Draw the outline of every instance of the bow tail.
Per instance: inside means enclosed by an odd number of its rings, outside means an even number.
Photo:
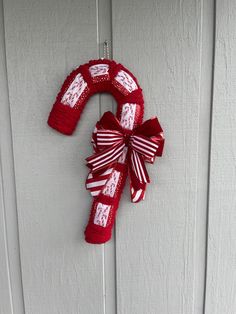
[[[129,170],[130,184],[131,201],[135,203],[145,199],[146,184],[150,181],[149,178],[144,162],[140,156],[134,151],[133,151],[128,158],[130,159],[128,163]],[[137,163],[133,162],[136,160]],[[138,167],[142,167],[142,169],[140,168]]]
[[[131,194],[131,199],[133,203],[136,203],[142,201],[140,200],[144,200],[145,196],[145,194],[146,186],[145,184],[145,188],[140,189],[138,190],[134,190],[134,189],[131,185],[131,190],[130,188]]]
[[[99,195],[103,189],[107,182],[111,176],[114,169],[115,168],[110,168],[99,174],[98,173],[94,174],[91,171],[88,175],[85,186],[86,186],[86,189],[90,191],[91,195],[94,197]]]
[[[148,174],[143,158],[139,153],[134,150],[132,150],[130,156],[132,168],[137,179],[139,183],[150,183],[149,175]]]

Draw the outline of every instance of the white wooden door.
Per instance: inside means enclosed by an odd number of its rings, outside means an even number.
[[[236,43],[235,39],[236,19],[236,3],[232,0],[190,0],[186,1],[168,0],[118,0],[79,0],[75,1],[51,0],[0,0],[0,184],[0,314],[204,314],[234,314],[236,310],[236,217],[235,184],[236,138],[235,134],[236,98]],[[165,132],[166,143],[163,157],[148,169],[152,182],[148,188],[146,200],[136,205],[130,203],[128,189],[123,193],[112,240],[104,245],[90,245],[85,242],[83,233],[89,214],[91,199],[84,186],[87,171],[83,160],[91,154],[90,135],[96,122],[105,110],[115,110],[115,102],[110,95],[96,95],[90,99],[74,135],[67,137],[48,128],[47,118],[59,88],[70,71],[89,60],[101,57],[104,39],[109,41],[114,59],[129,68],[139,80],[145,99],[145,119],[157,114]]]

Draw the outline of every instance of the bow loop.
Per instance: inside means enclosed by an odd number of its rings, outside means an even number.
[[[154,162],[156,156],[160,156],[162,153],[164,139],[160,125],[156,117],[148,120],[138,127],[130,134],[127,130],[123,129],[118,119],[110,112],[106,112],[97,124],[92,137],[94,146],[96,151],[93,155],[87,158],[87,166],[91,169],[86,183],[87,189],[89,189],[93,196],[97,196],[103,189],[113,172],[115,165],[122,160],[119,158],[128,150],[127,156],[125,162],[128,166],[130,179],[131,197],[133,202],[137,202],[144,199],[146,186],[150,181],[147,170],[145,166],[145,161],[152,163]]]
[[[142,155],[147,159],[151,159],[152,160],[155,156],[157,152],[159,146],[156,142],[149,138],[145,136],[139,135],[134,135],[132,136],[131,137],[131,146],[133,150]]]
[[[125,141],[122,133],[118,131],[112,130],[105,130],[101,129],[103,130],[97,130],[96,136],[96,140],[97,148],[100,150],[105,149],[112,146],[117,145]]]
[[[109,166],[113,165],[113,163],[117,162],[117,161],[121,155],[125,146],[123,142],[112,145],[111,147],[110,147],[87,158],[86,157],[87,165],[91,170],[92,174],[93,173],[105,168],[109,168]]]

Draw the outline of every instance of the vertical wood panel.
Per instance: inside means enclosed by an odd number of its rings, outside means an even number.
[[[234,314],[236,311],[236,192],[236,170],[235,166],[236,162],[236,126],[235,122],[236,114],[236,38],[235,34],[236,24],[236,3],[232,0],[216,1],[216,25],[214,87],[212,118],[212,133],[211,152],[210,175],[209,218],[208,245],[207,273],[206,294],[206,314]]]
[[[0,141],[0,300],[1,298],[0,307],[0,313],[8,313],[13,314],[12,295],[11,289],[11,285],[9,273],[9,261],[7,240],[6,223],[6,210],[4,202],[3,183],[2,164],[3,154],[4,154],[2,142],[3,140],[3,134],[0,133],[1,136]],[[2,1],[0,1],[0,14],[1,20],[0,27],[0,87],[2,92],[1,103],[0,101],[1,116],[1,122],[3,122],[3,116],[5,120],[10,118],[5,111],[8,105],[7,83],[5,57],[4,37],[3,14]],[[1,130],[3,132],[2,123],[0,124]],[[5,132],[4,137],[7,136]]]
[[[115,266],[115,242],[114,231],[113,236],[110,241],[102,245],[103,249],[103,269],[104,291],[103,289],[104,297],[104,314],[111,314],[116,313],[116,281],[115,277],[116,273]],[[97,12],[98,28],[97,39],[99,51],[99,57],[101,58],[105,57],[104,54],[104,41],[107,40],[109,49],[110,57],[112,57],[112,45],[111,22],[111,0],[97,0]],[[111,95],[103,93],[99,95],[100,111],[100,116],[106,111],[111,111],[114,109],[115,101]]]
[[[202,20],[201,35],[202,39],[201,44],[200,95],[199,114],[198,147],[197,192],[196,196],[197,198],[196,218],[195,241],[195,256],[194,279],[195,283],[193,288],[194,290],[194,313],[204,314],[205,283],[206,267],[206,252],[207,246],[206,241],[207,237],[208,193],[209,169],[210,132],[211,124],[211,114],[213,73],[214,51],[214,24],[215,20],[214,15],[214,0],[206,0],[202,2]]]
[[[11,314],[15,313],[24,314],[24,309],[21,276],[18,233],[17,218],[15,196],[15,189],[13,161],[12,146],[12,140],[10,122],[9,102],[8,95],[7,77],[5,51],[4,25],[3,6],[2,0],[0,3],[0,88],[1,92],[0,103],[0,313],[5,314]]]
[[[83,231],[88,219],[91,201],[83,185],[88,170],[83,166],[85,157],[91,154],[90,137],[89,137],[99,116],[99,100],[98,96],[92,98],[89,102],[75,134],[69,138],[48,128],[46,122],[51,107],[59,88],[67,75],[72,69],[97,56],[97,10],[95,1],[46,1],[10,0],[4,1],[5,13],[6,45],[13,140],[16,177],[17,199],[25,308],[27,314],[78,313],[98,314],[104,312],[103,263],[103,250],[101,246],[89,245],[84,242]]]
[[[130,204],[129,190],[123,196],[117,219],[116,245],[117,267],[117,305],[119,314],[140,313],[172,313],[179,314],[202,313],[205,259],[204,251],[205,245],[205,236],[206,216],[208,145],[208,134],[203,135],[202,128],[209,132],[209,127],[211,72],[205,76],[201,67],[212,61],[212,37],[207,41],[208,36],[202,28],[209,26],[203,19],[210,18],[210,32],[213,12],[209,11],[212,1],[207,6],[201,1],[150,1],[131,1],[113,1],[113,57],[123,63],[137,76],[143,89],[146,102],[145,111],[145,118],[157,114],[165,131],[166,143],[164,156],[152,166],[148,167],[152,183],[148,187],[146,201],[137,205]],[[203,8],[207,8],[209,16],[203,14]],[[203,168],[198,176],[201,163]],[[200,105],[202,101],[206,106]]]

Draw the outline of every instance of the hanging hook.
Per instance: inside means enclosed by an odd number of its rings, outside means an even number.
[[[109,47],[108,42],[106,39],[103,44],[103,60],[105,58],[106,59],[110,59]]]

